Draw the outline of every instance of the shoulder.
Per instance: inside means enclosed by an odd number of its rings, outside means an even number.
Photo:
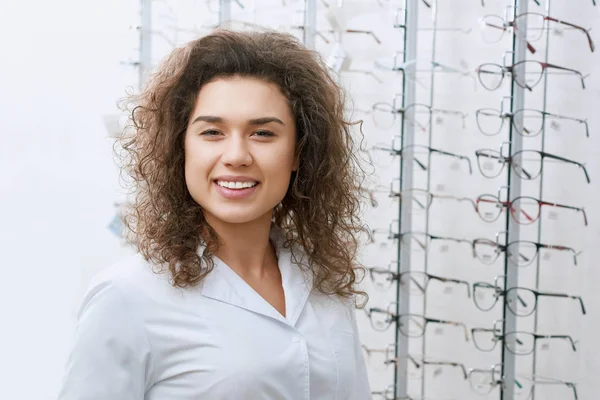
[[[169,272],[157,273],[156,268],[139,254],[134,254],[122,258],[112,264],[108,265],[93,277],[88,287],[81,305],[80,313],[84,311],[85,307],[93,299],[101,297],[125,308],[136,308],[135,312],[139,312],[141,308],[151,308],[151,303],[160,303],[175,295],[179,289],[172,287]]]

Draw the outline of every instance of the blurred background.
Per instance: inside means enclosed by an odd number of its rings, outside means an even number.
[[[374,398],[483,399],[598,400],[600,367],[598,334],[600,214],[600,164],[598,51],[594,51],[600,25],[600,6],[592,0],[177,0],[29,1],[1,0],[0,5],[0,184],[0,250],[2,254],[0,356],[0,399],[55,399],[76,326],[76,310],[92,276],[131,251],[123,244],[117,206],[125,199],[111,149],[125,122],[116,105],[127,93],[136,93],[161,59],[177,46],[205,34],[221,24],[243,30],[249,22],[288,32],[319,53],[349,95],[348,118],[363,121],[364,158],[370,161],[370,204],[364,215],[373,235],[360,254],[368,270],[361,284],[371,299],[357,315]]]

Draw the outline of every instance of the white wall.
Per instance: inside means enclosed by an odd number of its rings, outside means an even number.
[[[129,26],[136,24],[136,1],[92,1],[16,2],[0,3],[0,120],[2,143],[0,150],[1,205],[0,246],[3,256],[3,278],[0,284],[1,313],[5,322],[0,338],[1,398],[46,399],[55,398],[75,326],[74,313],[91,275],[127,252],[107,227],[114,214],[113,203],[121,198],[109,140],[101,116],[115,112],[115,104],[127,85],[135,85],[135,72],[119,63],[132,56]],[[590,226],[583,227],[578,215],[561,211],[552,219],[544,213],[542,242],[568,245],[583,251],[575,268],[568,257],[552,251],[541,264],[540,290],[582,294],[589,313],[583,318],[571,301],[542,299],[539,305],[539,332],[572,334],[579,340],[577,353],[573,355],[565,344],[552,342],[547,350],[539,350],[538,374],[578,382],[579,399],[594,399],[600,363],[597,358],[598,298],[595,248],[600,237],[598,208],[600,169],[597,106],[600,94],[600,84],[594,70],[600,65],[597,52],[591,55],[581,34],[566,30],[562,36],[551,36],[550,62],[589,72],[586,91],[581,90],[575,77],[551,75],[548,88],[548,112],[589,119],[591,137],[587,140],[579,126],[564,121],[559,132],[549,131],[546,140],[546,151],[586,162],[593,183],[587,186],[577,168],[549,163],[545,165],[544,200],[586,206]],[[495,193],[504,179],[485,180],[477,169],[474,151],[480,148],[496,148],[506,137],[485,138],[477,131],[474,116],[477,107],[498,107],[501,96],[509,94],[507,83],[497,92],[488,92],[469,78],[440,73],[435,79],[435,106],[468,112],[466,129],[450,117],[433,127],[433,147],[468,155],[473,163],[473,175],[444,157],[432,157],[431,187],[434,192],[474,198],[483,193]],[[484,9],[477,0],[439,0],[438,27],[472,28],[470,35],[454,32],[438,33],[436,59],[444,64],[473,70],[482,62],[501,62],[502,51],[509,48],[510,37],[495,46],[482,42],[476,21],[485,14],[502,14],[506,0],[488,0]],[[378,8],[376,0],[345,1],[349,28],[373,30],[383,43],[379,46],[369,35],[347,34],[342,41],[353,60],[351,70],[373,70],[373,59],[401,50],[400,34],[390,27],[389,6]],[[440,201],[431,207],[430,233],[466,238],[489,237],[502,228],[502,224],[484,224],[466,204]],[[428,272],[472,281],[490,281],[503,270],[500,262],[486,267],[471,258],[469,248],[462,244],[431,248]],[[450,293],[434,281],[428,290],[428,316],[464,321],[468,327],[487,326],[501,316],[499,307],[489,313],[480,312],[457,288]],[[499,360],[499,353],[481,354],[454,329],[430,330],[426,336],[428,357],[461,362],[468,368],[485,368]],[[343,73],[342,80],[350,89],[357,109],[369,109],[373,102],[388,101],[399,91],[400,79],[396,74],[376,70],[381,85],[372,76],[354,72]],[[234,18],[277,27],[302,21],[299,15],[288,10],[302,8],[302,1],[287,1],[288,11],[282,14],[282,1],[244,1],[246,14],[232,4]],[[179,27],[202,29],[197,22],[216,23],[216,15],[205,10],[204,1],[155,2],[155,23],[167,26],[175,15]],[[455,369],[427,367],[427,397],[434,399],[458,398],[462,400],[477,399]],[[551,15],[574,23],[600,30],[600,7],[593,8],[590,1],[553,0]],[[373,390],[381,390],[391,382],[393,368],[381,365],[381,355],[375,354],[367,361]],[[393,340],[392,331],[375,333],[362,313],[359,320],[363,342],[370,348],[382,348]],[[394,244],[365,247],[364,260],[368,266],[387,265],[395,256]],[[379,207],[367,214],[372,228],[387,228],[396,207],[382,195]],[[364,133],[370,143],[385,142],[397,132],[376,130],[368,115],[355,114],[365,120]],[[393,298],[393,292],[377,293],[367,277],[363,283],[371,295],[370,307],[387,305]],[[568,399],[568,392],[554,387],[539,389],[537,399],[557,400]],[[431,31],[419,33],[419,58],[431,58]],[[170,49],[169,43],[156,37],[153,48],[156,61]],[[419,101],[428,102],[429,76],[424,73],[418,95]],[[534,287],[534,265],[520,276],[520,286]],[[541,85],[527,96],[527,107],[540,107]],[[537,226],[522,229],[522,239],[537,239]],[[182,43],[189,35],[166,30],[169,40]],[[538,180],[523,186],[523,193],[537,196]],[[528,373],[531,361],[520,357],[517,370]],[[327,56],[332,48],[317,37],[318,50]],[[421,24],[430,24],[427,10],[420,5]],[[531,330],[531,318],[519,321],[519,329]],[[321,2],[318,26],[327,29]],[[421,340],[413,340],[410,349],[420,354]],[[426,176],[415,173],[417,187],[424,186]],[[539,141],[532,139],[523,146],[539,150]],[[380,171],[384,185],[395,173]],[[413,312],[421,312],[418,299],[412,299]],[[414,230],[423,229],[422,219],[414,219]],[[415,268],[422,269],[422,257],[415,255]],[[542,42],[534,59],[543,56]],[[412,383],[413,394],[418,395],[418,384]]]
[[[75,326],[75,312],[86,285],[94,273],[124,253],[116,237],[106,228],[114,215],[113,202],[119,200],[117,174],[112,162],[111,147],[101,116],[114,110],[116,101],[131,79],[125,77],[119,62],[123,51],[120,43],[126,28],[125,11],[118,1],[91,2],[67,1],[13,2],[0,4],[0,138],[0,202],[1,206],[0,243],[3,276],[0,282],[0,314],[3,320],[0,336],[0,397],[19,399],[55,399]]]

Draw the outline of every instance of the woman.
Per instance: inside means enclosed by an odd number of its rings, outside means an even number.
[[[356,259],[359,234],[365,230],[359,220],[361,176],[349,124],[343,118],[343,92],[329,76],[321,59],[298,43],[292,36],[274,32],[238,32],[219,30],[175,50],[160,67],[143,93],[133,99],[132,134],[123,140],[123,162],[136,195],[124,219],[137,254],[102,272],[94,279],[81,305],[74,347],[69,358],[59,400],[126,400],[311,399],[369,399],[370,390],[355,321],[355,303],[366,295],[356,288],[358,265]]]

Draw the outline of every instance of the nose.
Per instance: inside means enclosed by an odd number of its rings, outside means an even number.
[[[237,135],[233,135],[230,139],[226,141],[225,146],[222,157],[222,162],[226,165],[234,167],[245,166],[249,166],[252,162],[252,157],[248,147],[248,144],[245,138]]]

